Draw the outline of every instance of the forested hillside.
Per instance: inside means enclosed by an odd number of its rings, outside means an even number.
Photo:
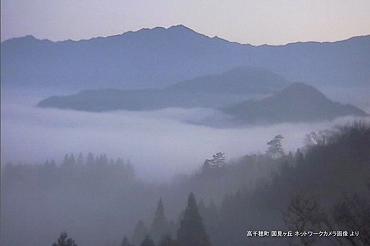
[[[133,165],[121,159],[111,160],[105,155],[66,155],[61,164],[50,160],[41,165],[5,165],[2,170],[2,215],[5,222],[2,231],[6,245],[53,245],[73,245],[71,240],[66,244],[70,236],[77,245],[137,245],[221,246],[228,245],[286,245],[293,242],[300,245],[369,245],[370,241],[370,150],[370,126],[362,122],[356,122],[349,126],[344,126],[309,134],[306,139],[306,145],[294,153],[285,153],[283,136],[272,136],[265,154],[251,154],[229,162],[224,153],[216,153],[191,175],[178,176],[173,181],[160,184],[148,183],[135,177]],[[295,231],[339,231],[358,232],[358,236],[324,237],[293,236]],[[293,231],[292,237],[248,237],[246,231]],[[64,234],[57,240],[58,235],[64,231],[68,232],[68,236]]]

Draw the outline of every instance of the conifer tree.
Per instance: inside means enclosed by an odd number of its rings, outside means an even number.
[[[177,244],[176,240],[172,239],[172,237],[168,235],[165,236],[161,238],[163,239],[161,239],[159,244],[157,245],[160,246],[177,246]]]
[[[177,238],[179,246],[209,246],[211,245],[200,215],[198,209],[196,200],[193,193],[190,193],[187,206],[183,214],[177,234]]]
[[[70,156],[69,160],[69,164],[72,166],[75,166],[76,162],[76,160],[74,155],[73,152]]]
[[[161,198],[158,203],[158,204],[154,217],[151,227],[150,234],[154,241],[157,242],[165,235],[169,234],[170,233],[169,224],[164,212],[164,208],[163,203]]]
[[[131,245],[127,237],[124,237],[123,242],[122,240],[121,246],[133,246],[132,243]]]
[[[95,164],[95,160],[94,155],[90,152],[89,154],[88,152],[86,163],[88,165],[94,165]]]
[[[133,237],[132,235],[132,240],[131,240],[134,245],[140,245],[147,236],[148,234],[148,230],[143,221],[140,220],[137,224],[134,230]]]
[[[79,153],[79,154],[76,161],[79,166],[80,164],[80,166],[84,164],[84,158],[82,153]]]
[[[140,245],[141,246],[155,246],[155,244],[153,240],[148,236],[147,235]]]

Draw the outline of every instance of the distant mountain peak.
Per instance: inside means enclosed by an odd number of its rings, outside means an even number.
[[[25,35],[27,36],[17,37],[11,38],[3,41],[1,42],[2,44],[14,42],[18,43],[19,41],[24,42],[31,42],[40,40],[38,39],[32,35]]]
[[[159,26],[151,28],[143,28],[137,31],[131,31],[123,33],[123,35],[127,33],[148,32],[164,32],[162,33],[169,32],[182,32],[197,33],[197,32],[190,28],[181,24],[177,25],[174,25],[167,28],[165,27]]]
[[[247,66],[260,67],[281,75],[291,81],[311,81],[318,85],[333,86],[357,86],[368,85],[370,74],[370,58],[370,36],[359,37],[346,41],[323,44],[302,43],[293,45],[271,46],[256,46],[234,43],[217,37],[213,38],[195,31],[185,25],[175,25],[167,28],[161,27],[132,31],[117,35],[74,41],[58,41],[40,40],[31,36],[8,40],[1,43],[1,63],[2,84],[11,87],[55,87],[69,89],[103,88],[108,87],[126,89],[149,88],[162,88],[180,81],[189,80],[193,78],[225,71],[237,66]]]
[[[182,24],[177,24],[179,25],[174,25],[169,27],[168,29],[171,30],[183,30],[190,31],[194,31],[194,30]]]
[[[28,35],[24,36],[24,39],[32,40],[36,40],[37,38],[35,36],[31,35]]]
[[[252,95],[268,94],[283,88],[290,83],[281,76],[265,69],[252,67],[239,66],[224,72],[210,75],[200,76],[190,80],[181,81],[166,88],[169,90],[176,91],[184,91],[196,93],[202,92],[205,93],[247,94]]]
[[[325,100],[329,100],[324,94],[314,87],[300,82],[296,82],[283,89],[283,90],[279,92],[274,96],[279,97],[300,98],[300,100],[306,99],[307,100],[318,100],[322,101]]]
[[[245,124],[268,123],[297,122],[304,122],[330,120],[344,116],[366,116],[367,113],[358,108],[351,105],[345,105],[332,101],[314,87],[301,83],[294,83],[274,95],[256,101],[250,100],[230,106],[224,109],[224,112],[230,114],[238,121]]]

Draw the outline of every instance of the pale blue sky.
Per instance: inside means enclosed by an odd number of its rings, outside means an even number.
[[[1,40],[30,34],[40,38],[45,38],[53,40],[77,39],[84,39],[99,36],[107,36],[148,27],[162,26],[166,27],[177,24],[183,24],[197,31],[210,36],[216,35],[229,40],[243,43],[260,44],[283,44],[288,42],[313,40],[318,41],[333,41],[359,35],[370,34],[370,0],[177,0],[52,0],[1,0],[1,8]]]

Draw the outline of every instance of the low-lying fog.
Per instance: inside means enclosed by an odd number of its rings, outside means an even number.
[[[240,157],[245,154],[256,152],[264,152],[266,148],[266,142],[279,133],[284,136],[284,149],[293,150],[303,144],[304,137],[309,132],[327,128],[333,125],[351,121],[351,118],[344,118],[331,122],[304,124],[281,124],[270,126],[260,126],[232,129],[220,129],[186,123],[188,121],[195,121],[200,118],[213,115],[214,111],[207,109],[180,109],[174,108],[148,112],[137,112],[119,111],[103,113],[95,113],[39,108],[34,106],[38,101],[40,97],[12,96],[8,93],[2,98],[1,121],[1,135],[2,163],[13,162],[42,163],[48,159],[53,159],[60,163],[65,153],[105,153],[111,157],[120,157],[130,160],[139,176],[152,179],[167,178],[174,174],[189,172],[201,165],[206,158],[219,151],[225,152],[228,159]]]

